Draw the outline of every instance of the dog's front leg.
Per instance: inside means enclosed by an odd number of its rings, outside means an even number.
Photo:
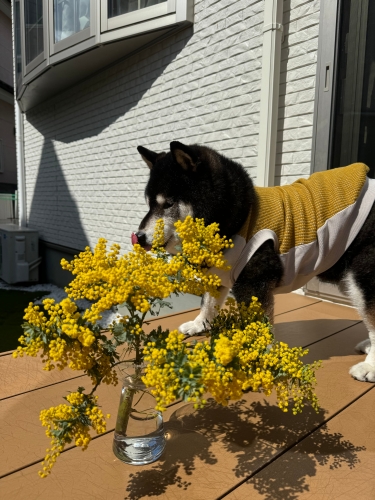
[[[366,266],[362,266],[354,271],[349,271],[345,279],[345,289],[352,302],[355,306],[369,332],[369,340],[364,341],[357,345],[357,349],[367,354],[365,361],[358,363],[350,368],[349,373],[356,379],[362,381],[375,383],[375,313],[372,301],[368,301],[364,291],[368,287],[373,288],[373,283],[368,284],[368,280],[369,282]]]
[[[219,295],[217,298],[213,297],[208,293],[204,294],[200,313],[195,319],[195,320],[184,323],[178,328],[180,332],[191,336],[199,334],[208,329],[208,323],[214,318],[217,313],[217,309],[221,308],[227,297],[230,289],[227,287],[221,286],[219,289]]]
[[[355,365],[350,368],[349,373],[356,379],[362,381],[371,382],[375,383],[375,329],[369,330],[369,340],[364,341],[357,345],[356,349],[367,354],[365,361],[359,363]]]

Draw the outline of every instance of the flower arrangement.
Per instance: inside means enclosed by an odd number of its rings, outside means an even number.
[[[172,294],[187,293],[201,295],[206,292],[217,296],[220,278],[209,272],[209,268],[228,269],[223,254],[224,249],[233,246],[232,241],[220,236],[218,224],[205,225],[203,220],[187,218],[174,224],[182,245],[175,256],[168,256],[163,248],[164,229],[162,220],[157,223],[151,253],[136,244],[131,252],[120,256],[120,246],[114,243],[108,251],[106,240],[100,239],[93,253],[88,247],[69,263],[63,259],[61,263],[63,268],[72,272],[74,279],[66,289],[68,297],[57,304],[53,299],[44,299],[42,307],[31,303],[25,311],[24,333],[19,340],[21,344],[12,355],[16,357],[41,355],[45,370],[62,369],[68,366],[74,370],[82,370],[90,377],[93,387],[88,394],[82,387],[64,397],[67,403],[41,411],[40,420],[52,442],[38,475],[46,477],[66,445],[73,442],[84,450],[91,441],[90,427],[98,434],[105,432],[107,418],[99,407],[95,391],[101,383],[117,385],[118,381],[117,366],[131,359],[137,367],[146,361],[146,368],[142,380],[156,398],[156,409],[161,411],[178,398],[194,403],[196,409],[205,405],[204,395],[209,392],[219,404],[227,405],[229,401],[240,399],[244,391],[256,391],[262,389],[267,396],[275,389],[280,409],[287,412],[290,398],[294,400],[293,413],[301,412],[306,400],[318,411],[318,401],[314,392],[315,372],[320,363],[305,364],[299,359],[308,352],[300,348],[290,348],[284,343],[275,341],[270,325],[256,297],[249,306],[229,300],[209,326],[206,341],[189,343],[179,331],[164,331],[159,327],[148,334],[144,331],[147,312],[157,316],[161,308],[170,305],[164,300]],[[120,316],[106,330],[99,325],[102,312],[120,304],[125,304],[129,314]],[[80,299],[89,299],[93,304],[82,313],[75,302]]]

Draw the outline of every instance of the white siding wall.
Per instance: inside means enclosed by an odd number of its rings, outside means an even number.
[[[27,113],[25,128],[27,203],[29,225],[40,230],[44,240],[75,248],[95,244],[99,236],[121,243],[128,250],[131,230],[136,229],[146,210],[143,192],[149,172],[135,149],[138,144],[160,151],[167,149],[171,139],[209,145],[243,164],[252,176],[256,176],[264,0],[195,0],[195,26],[167,39],[86,81]],[[279,129],[278,182],[282,183],[307,172],[310,159],[319,5],[316,1],[286,0],[285,5],[286,39],[283,46]]]
[[[281,62],[279,109],[278,134],[275,180],[276,185],[288,184],[301,177],[308,177],[311,173],[311,155],[315,86],[318,41],[320,0],[285,0],[283,21],[285,38],[282,45]]]

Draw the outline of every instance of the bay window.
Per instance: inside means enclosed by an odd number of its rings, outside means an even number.
[[[194,0],[13,0],[13,16],[15,39],[15,55],[17,82],[17,98],[23,111],[27,110],[46,99],[98,71],[158,40],[192,24]]]

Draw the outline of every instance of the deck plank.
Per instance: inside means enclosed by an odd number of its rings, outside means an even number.
[[[342,316],[340,317],[329,308],[324,307],[319,303],[279,315],[275,317],[274,331],[276,339],[288,343],[291,347],[298,346],[306,346],[312,343],[323,339],[328,336],[357,324],[359,320],[353,313],[351,308],[342,307]],[[329,306],[330,304],[324,304]]]
[[[11,354],[9,355],[0,357],[0,379],[2,382],[0,386],[0,400],[14,396],[24,392],[33,391],[37,389],[61,382],[74,377],[84,376],[83,372],[71,370],[67,368],[61,371],[55,369],[51,371],[44,371],[43,366],[39,357],[37,358],[25,356],[21,358],[14,359]]]
[[[307,307],[322,302],[321,299],[309,297],[301,295],[294,293],[289,294],[279,294],[275,295],[274,315],[277,316],[281,314],[302,308]]]

